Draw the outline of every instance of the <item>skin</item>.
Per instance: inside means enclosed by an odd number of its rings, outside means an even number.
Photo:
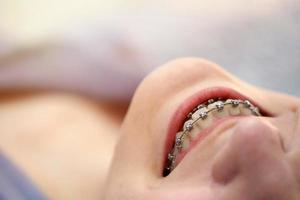
[[[300,199],[300,175],[299,171],[300,163],[300,120],[299,115],[300,99],[286,95],[277,93],[252,86],[234,77],[215,64],[201,59],[186,58],[173,61],[161,67],[143,80],[135,94],[121,128],[121,137],[116,147],[114,157],[105,189],[104,199],[109,200],[143,199],[147,200],[154,199],[165,200],[169,199],[210,200],[221,200],[244,199],[248,200],[283,199]],[[252,98],[267,110],[272,113],[272,117],[247,117],[225,123],[216,129],[204,140],[196,145],[186,156],[169,176],[163,178],[162,174],[164,155],[164,146],[169,122],[177,107],[188,97],[202,89],[215,86],[223,86],[231,88]]]
[[[97,101],[63,93],[43,92],[13,95],[2,94],[0,105],[0,148],[35,184],[49,199],[75,199],[136,200],[143,199],[174,200],[181,199],[198,200],[269,199],[299,199],[300,165],[300,138],[299,134],[300,128],[299,113],[300,99],[251,86],[234,77],[215,64],[201,59],[187,58],[176,60],[166,64],[147,76],[137,89],[125,118],[124,117],[127,105],[122,105],[111,102]],[[195,146],[168,177],[162,177],[164,154],[164,146],[169,122],[174,112],[182,101],[199,90],[216,86],[223,86],[232,88],[252,98],[267,110],[272,111],[273,117],[249,117],[235,121],[231,121],[217,128],[202,142]]]
[[[71,199],[87,199],[91,200],[96,199],[101,199],[102,191],[115,144],[118,136],[118,130],[126,109],[126,105],[111,102],[95,101],[75,95],[58,92],[46,92],[26,91],[28,92],[0,93],[0,147],[1,153],[5,154],[38,188],[42,193],[50,199],[56,199],[60,200]]]

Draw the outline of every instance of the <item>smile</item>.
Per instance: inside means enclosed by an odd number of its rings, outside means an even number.
[[[182,128],[176,129],[178,130],[172,139],[173,143],[167,154],[166,162],[164,171],[163,175],[165,176],[169,175],[183,158],[182,154],[186,154],[191,148],[191,143],[197,143],[204,138],[204,135],[207,135],[216,125],[221,123],[228,119],[236,117],[249,116],[262,116],[259,109],[251,102],[245,98],[237,98],[235,99],[218,97],[207,100],[193,108],[191,112],[189,112],[185,118]],[[237,97],[239,95],[232,95]]]

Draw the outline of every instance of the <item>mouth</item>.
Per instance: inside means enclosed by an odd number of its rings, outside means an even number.
[[[267,112],[252,100],[238,92],[229,88],[219,87],[214,87],[203,90],[193,95],[182,103],[174,114],[169,125],[169,131],[167,135],[165,150],[165,155],[163,176],[166,177],[171,173],[182,160],[187,153],[196,145],[202,141],[218,126],[219,126],[229,119],[250,116],[271,116],[271,114]]]

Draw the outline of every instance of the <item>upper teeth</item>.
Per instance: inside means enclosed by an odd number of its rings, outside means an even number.
[[[168,161],[169,159],[168,165],[166,169],[167,173],[169,173],[174,169],[175,165],[176,157],[182,149],[186,149],[189,148],[190,141],[198,135],[201,130],[206,128],[212,124],[215,118],[220,118],[229,116],[244,115],[253,115],[260,116],[258,108],[254,106],[247,100],[243,101],[238,99],[228,99],[225,101],[220,100],[216,101],[210,99],[204,104],[199,105],[187,116],[188,120],[184,124],[182,130],[176,134],[173,150],[168,154]],[[194,131],[193,130],[194,128],[199,129]]]

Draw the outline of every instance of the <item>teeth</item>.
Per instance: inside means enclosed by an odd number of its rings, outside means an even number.
[[[221,101],[217,101],[216,103],[216,107],[218,111],[222,111],[224,107],[224,103]]]
[[[184,129],[182,130],[186,130],[189,131],[189,134],[191,138],[192,139],[196,138],[199,133],[204,129],[210,126],[213,122],[215,118],[223,118],[229,116],[246,115],[244,116],[252,115],[255,110],[253,112],[250,108],[254,109],[253,108],[252,104],[248,101],[235,100],[231,99],[226,100],[225,102],[220,100],[214,102],[211,98],[211,100],[209,100],[210,104],[208,104],[206,108],[203,104],[197,106],[197,110],[191,114],[190,113],[191,120],[188,120],[184,125]],[[190,127],[190,124],[192,124],[193,128]]]
[[[238,107],[240,103],[240,100],[232,100],[232,107]]]
[[[195,124],[197,128],[194,129],[196,130],[191,131],[189,134],[189,135],[192,140],[196,138],[201,131],[202,129],[200,124],[199,123],[198,121],[196,124]]]
[[[259,115],[259,110],[255,107],[247,100],[244,101],[235,99],[227,99],[225,102],[220,100],[216,101],[212,99],[211,99],[207,101],[210,102],[206,107],[205,104],[198,105],[197,108],[192,111],[189,115],[190,120],[189,120],[185,122],[183,127],[183,131],[191,132],[192,131],[193,128],[197,127],[197,129],[202,129],[206,128],[211,125],[214,120],[214,118],[221,118],[229,116],[246,115]],[[191,133],[191,134],[193,138],[195,136]]]
[[[184,134],[186,135],[182,135],[185,133],[183,132],[179,132],[176,134],[177,144],[175,144],[184,150],[187,150],[189,148],[190,142],[191,141],[188,135]]]
[[[193,120],[189,120],[185,122],[183,128],[184,131],[189,131],[193,129]]]
[[[241,108],[240,109],[241,114],[246,116],[251,115],[252,115],[252,111],[248,108],[243,107]]]
[[[201,119],[196,122],[197,125],[203,129],[207,128],[208,127],[212,124],[213,120],[213,115],[212,117],[209,113],[205,119]]]
[[[184,124],[182,130],[176,134],[175,145],[172,151],[168,156],[168,158],[171,162],[170,161],[171,165],[166,168],[172,170],[175,166],[176,157],[178,153],[180,153],[181,149],[186,150],[190,147],[190,143],[200,134],[202,130],[212,125],[216,117],[217,118],[223,118],[229,116],[233,116],[242,115],[246,116],[251,115],[255,115],[260,116],[258,108],[253,106],[248,100],[243,101],[235,99],[228,99],[224,102],[220,98],[217,100],[211,99],[206,102],[208,103],[198,105],[197,107],[193,109],[191,113],[188,114],[188,119]]]
[[[179,132],[176,134],[175,145],[177,148],[182,148],[182,144],[184,139],[182,136],[183,132]]]
[[[188,149],[190,145],[190,141],[191,141],[189,137],[187,136],[186,136],[183,141],[182,145],[182,149],[185,150],[187,150]]]
[[[238,100],[227,99],[225,103],[227,104],[231,104],[226,106],[228,111],[230,115],[235,116],[240,114],[241,113],[240,109],[241,105],[240,106],[240,101]]]
[[[191,139],[195,139],[202,130],[210,126],[213,122],[214,117],[213,116],[209,114],[205,119],[201,119],[197,120],[194,124],[195,129],[194,129],[190,132],[189,133],[189,137],[190,135]]]
[[[198,120],[200,118],[205,118],[207,112],[207,108],[205,107],[199,109],[192,115],[192,119],[194,120]]]
[[[229,109],[229,111],[230,115],[235,116],[240,114],[241,113],[240,108],[242,106],[238,105],[235,107],[233,107]]]
[[[218,104],[218,102],[215,102],[210,104],[207,106],[208,111],[209,110],[216,108],[216,104]]]
[[[224,107],[222,110],[218,111],[213,111],[213,115],[218,118],[222,118],[225,117],[230,116],[229,109],[228,111],[228,106],[229,105],[225,106]]]
[[[225,117],[229,115],[228,111],[225,108],[224,110],[225,105],[224,107],[224,102],[220,101],[216,101],[218,102],[215,102],[211,104],[208,105],[208,110],[213,110],[211,111],[211,115],[213,115],[213,116],[218,118]]]

